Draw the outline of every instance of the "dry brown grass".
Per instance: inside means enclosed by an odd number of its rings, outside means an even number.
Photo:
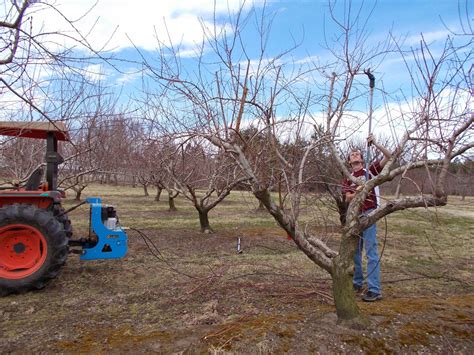
[[[472,285],[472,217],[459,215],[455,216],[449,210],[470,209],[457,202],[439,210],[436,219],[423,210],[389,216],[386,239],[383,223],[379,224],[379,238],[385,249],[382,261],[384,301],[373,304],[359,304],[372,320],[372,326],[364,332],[337,327],[334,307],[330,298],[330,278],[304,256],[266,214],[255,213],[256,204],[246,194],[232,194],[231,199],[211,213],[211,222],[216,230],[214,235],[199,234],[196,213],[182,200],[177,201],[179,210],[176,214],[166,212],[166,203],[143,198],[139,189],[121,189],[97,186],[86,195],[105,193],[104,201],[117,206],[123,224],[143,229],[162,253],[162,259],[157,259],[136,234],[130,232],[130,251],[124,260],[81,262],[72,254],[60,277],[42,291],[0,298],[0,352],[90,353],[125,352],[141,353],[206,352],[217,354],[229,352],[242,353],[353,353],[361,350],[367,353],[394,352],[469,353],[473,347],[474,291]],[[87,213],[86,209],[71,214],[77,231],[86,230]],[[337,233],[333,230],[327,237],[330,243],[337,245]],[[236,254],[236,238],[241,237],[243,254]],[[73,205],[73,201],[66,201],[67,206]]]

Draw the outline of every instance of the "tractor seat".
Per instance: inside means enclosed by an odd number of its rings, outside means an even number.
[[[38,168],[34,170],[32,174],[29,177],[25,185],[25,190],[30,191],[38,190],[40,187],[43,174],[43,169],[42,167],[38,167]]]

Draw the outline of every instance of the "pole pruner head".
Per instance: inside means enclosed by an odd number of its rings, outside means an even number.
[[[375,86],[375,76],[370,72],[370,68],[365,70],[364,71],[364,75],[365,73],[368,77],[370,81],[369,85],[372,90]]]

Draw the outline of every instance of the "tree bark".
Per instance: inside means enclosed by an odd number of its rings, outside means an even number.
[[[210,234],[215,232],[213,230],[210,226],[208,215],[209,210],[200,208],[201,209],[196,208],[198,212],[199,216],[200,226],[201,230],[201,234],[202,233]]]
[[[258,212],[265,212],[266,210],[265,206],[261,200],[257,200],[259,201],[259,205],[257,209]]]
[[[336,204],[338,209],[340,223],[343,225],[346,223],[346,217],[348,205],[345,199],[341,193],[341,198],[335,199]]]
[[[169,201],[168,199],[169,205],[169,211],[172,212],[177,211],[177,209],[175,205],[175,199],[170,193],[169,197]]]
[[[400,198],[401,190],[402,177],[400,177],[396,187],[395,196],[396,199]]]
[[[368,326],[369,322],[366,316],[362,314],[357,304],[353,288],[353,257],[358,244],[358,236],[343,234],[342,237],[339,253],[333,260],[333,266],[331,271],[333,294],[339,323],[345,326],[358,329],[362,329]]]
[[[148,185],[147,184],[143,184],[144,196],[147,197],[149,196],[148,187]]]
[[[75,192],[75,199],[76,201],[80,201],[81,200],[81,196],[82,192],[83,189],[73,189]]]
[[[157,188],[157,192],[155,197],[155,201],[158,201],[156,202],[160,201],[161,194],[163,189],[159,187],[155,187]]]

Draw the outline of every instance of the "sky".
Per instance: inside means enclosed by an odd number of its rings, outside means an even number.
[[[74,27],[80,31],[94,48],[102,49],[110,55],[127,60],[115,62],[119,71],[106,64],[96,61],[87,67],[87,75],[122,93],[126,97],[140,90],[141,80],[138,61],[140,60],[137,49],[150,58],[154,56],[158,40],[165,43],[181,43],[180,54],[184,61],[192,59],[196,46],[203,38],[202,26],[212,28],[215,16],[220,29],[228,29],[229,13],[235,12],[243,2],[238,0],[56,0],[48,2],[55,6],[33,6],[27,16],[32,19],[33,31],[42,32],[67,31],[73,35],[71,27],[64,21],[64,17],[74,21]],[[449,32],[460,30],[458,0],[389,0],[369,1],[353,0],[351,4],[353,13],[362,5],[362,18],[371,13],[367,26],[368,34],[366,46],[386,39],[390,33],[402,43],[405,49],[416,46],[422,35],[435,48],[440,48]],[[267,54],[270,58],[298,42],[298,47],[292,51],[290,59],[302,62],[309,60],[323,62],[328,58],[328,53],[324,48],[325,42],[332,46],[336,28],[330,18],[328,0],[269,0],[265,2],[256,0],[244,2],[244,13],[250,11],[253,5],[260,10],[265,6],[266,15],[274,17]],[[376,62],[372,68],[377,80],[377,86],[393,92],[408,85],[409,78],[403,69],[403,62],[400,57],[392,56]],[[258,53],[257,32],[249,29],[244,36],[244,41],[249,53]],[[344,1],[337,1],[334,14],[339,18],[343,17]],[[71,45],[65,37],[56,40],[66,46]],[[381,98],[375,94],[374,101],[380,104]],[[474,1],[467,0],[467,7],[471,6]],[[461,11],[465,5],[462,0]]]
[[[238,0],[136,0],[132,2],[127,0],[55,0],[49,2],[66,17],[77,22],[73,24],[84,34],[89,34],[87,38],[94,48],[104,48],[110,50],[117,56],[125,58],[138,59],[134,47],[152,53],[157,47],[157,36],[161,41],[168,42],[168,35],[174,43],[182,43],[182,56],[190,56],[195,45],[202,40],[201,20],[205,26],[212,26],[214,13],[214,5],[219,24],[224,27],[229,12],[235,12],[243,1]],[[369,1],[352,0],[353,13],[364,3],[363,16],[373,11],[367,27],[370,34],[370,41],[384,40],[390,30],[398,38],[404,38],[405,45],[416,45],[422,32],[429,42],[444,39],[448,33],[448,29],[459,29],[457,0],[389,0]],[[322,55],[325,36],[331,41],[334,27],[329,18],[328,0],[268,0],[265,5],[267,14],[274,17],[269,48],[269,53],[275,53],[292,46],[294,42],[302,43],[292,54],[302,61],[306,57]],[[63,29],[70,32],[70,28],[53,9],[37,6],[32,8],[31,14],[35,28],[39,31],[57,31]],[[127,77],[118,73],[111,78],[119,83],[134,80],[133,75]],[[259,0],[245,2],[244,9],[249,10],[253,4],[258,8],[264,7],[264,2]],[[391,73],[388,66],[379,72],[379,76],[395,79],[398,75]],[[340,17],[343,1],[338,1],[336,7],[336,15]],[[251,46],[255,42],[252,34],[248,33],[246,45]],[[133,71],[133,65],[123,65],[121,69]],[[468,0],[469,7],[472,0]]]
[[[157,47],[157,37],[168,44],[168,35],[174,43],[183,43],[182,56],[192,56],[193,47],[202,40],[201,20],[205,26],[212,26],[214,11],[214,0],[135,0],[133,3],[127,0],[62,0],[56,0],[56,7],[67,17],[73,19],[85,14],[83,18],[75,24],[84,33],[91,31],[88,39],[96,49],[105,45],[118,56],[137,59],[134,46],[144,51],[153,52]],[[365,1],[362,14],[367,15],[369,11],[373,12],[368,24],[369,40],[374,42],[385,39],[390,30],[396,38],[404,38],[405,45],[416,45],[422,33],[428,42],[444,40],[450,29],[459,29],[457,0],[380,0],[378,1]],[[329,9],[327,0],[297,0],[289,1],[270,0],[265,4],[267,14],[275,16],[270,39],[269,54],[276,53],[292,46],[294,42],[302,43],[292,54],[299,59],[323,55],[323,47],[325,40],[325,33],[330,42],[333,37],[334,26],[329,17]],[[240,0],[217,0],[215,4],[219,24],[224,27],[229,11],[234,12],[239,8]],[[39,21],[44,21],[45,27],[53,31],[60,22],[52,21],[48,11],[41,11]],[[387,65],[380,69],[379,76],[393,80],[397,79],[397,74],[390,71],[391,67]],[[257,45],[252,33],[248,32],[247,46]],[[363,2],[355,0],[351,2],[354,13]],[[343,2],[339,1],[336,6],[336,15],[342,17],[341,6]],[[116,75],[115,79],[122,82],[134,79]],[[263,8],[263,1],[253,1],[257,8]],[[244,7],[249,10],[252,5],[252,1],[247,1]]]

